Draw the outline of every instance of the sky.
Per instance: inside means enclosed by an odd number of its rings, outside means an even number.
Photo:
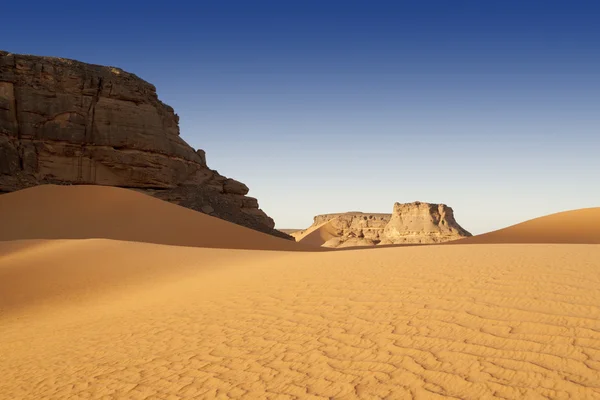
[[[134,2],[34,1],[4,3],[0,37],[0,49],[16,53],[56,56],[123,68],[156,85],[160,100],[174,107],[180,118],[181,137],[195,148],[205,149],[209,167],[247,184],[263,210],[275,220],[277,228],[306,228],[317,214],[348,211],[391,212],[394,202],[424,201],[451,205],[458,223],[475,235],[555,212],[600,205],[600,4],[596,1],[342,1],[262,1]]]

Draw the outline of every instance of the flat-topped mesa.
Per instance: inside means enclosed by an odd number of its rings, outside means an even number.
[[[472,235],[457,224],[454,218],[452,209],[444,204],[434,204],[417,202],[403,204],[395,202],[392,214],[352,212],[316,215],[312,225],[308,229],[294,233],[293,236],[302,241],[308,230],[321,229],[326,229],[328,239],[321,245],[327,247],[342,247],[413,243],[439,243],[469,236]]]
[[[424,243],[439,243],[464,238],[472,235],[457,223],[454,217],[452,208],[444,204],[434,204],[417,202],[403,204],[395,202],[394,206],[392,216],[383,233],[384,238],[380,244]]]
[[[132,188],[254,229],[284,237],[289,237],[274,230],[274,222],[258,206],[257,200],[246,196],[248,189],[243,183],[222,176],[207,166],[204,151],[192,149],[179,135],[179,118],[172,108],[159,100],[154,85],[118,68],[94,65],[68,59],[11,54],[0,50],[0,192],[9,192],[40,184],[96,184]]]

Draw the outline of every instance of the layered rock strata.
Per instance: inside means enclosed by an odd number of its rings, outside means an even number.
[[[172,108],[159,100],[154,85],[118,68],[93,65],[66,59],[13,54],[0,51],[0,192],[9,192],[40,184],[92,184],[116,186],[137,189],[164,199],[261,231],[288,238],[285,234],[274,230],[274,221],[259,208],[257,199],[246,196],[250,190],[242,183],[221,175],[207,166],[204,150],[194,150],[179,135],[179,118]]]
[[[375,244],[379,243],[383,239],[381,236],[385,227],[391,218],[391,214],[370,214],[359,212],[349,212],[347,213],[329,214],[319,215],[314,218],[313,226],[320,225],[325,222],[330,221],[329,227],[333,229],[335,234],[338,238],[331,239],[325,246],[328,247],[343,247],[343,243],[351,240],[352,243],[363,242],[367,245],[370,243]]]
[[[456,221],[454,217],[452,208],[444,204],[434,204],[417,202],[407,204],[395,203],[390,221],[383,230],[383,237],[380,244],[425,243],[440,243],[460,239],[472,235],[460,226]]]
[[[435,204],[416,202],[403,204],[395,202],[392,214],[373,214],[358,212],[319,215],[314,218],[313,225],[306,230],[297,232],[292,235],[298,238],[303,237],[304,233],[312,229],[316,229],[327,222],[327,230],[332,238],[321,244],[326,247],[343,247],[366,246],[393,244],[418,244],[439,243],[471,236],[471,234],[462,228],[455,220],[452,209],[444,204]]]

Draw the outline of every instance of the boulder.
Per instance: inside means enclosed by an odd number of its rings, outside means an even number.
[[[249,188],[244,184],[240,182],[233,179],[228,179],[224,182],[223,186],[224,192],[228,194],[246,195],[249,191]]]

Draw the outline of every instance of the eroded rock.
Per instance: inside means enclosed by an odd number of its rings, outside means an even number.
[[[415,243],[440,243],[458,239],[472,235],[465,230],[455,221],[452,208],[444,204],[434,204],[418,202],[404,204],[395,203],[390,221],[386,226],[383,232],[383,236],[390,244]]]
[[[323,247],[344,247],[367,246],[394,244],[422,244],[439,243],[458,239],[472,235],[456,222],[451,208],[443,204],[434,204],[417,202],[403,204],[395,203],[392,214],[373,214],[358,212],[319,215],[315,217],[313,225],[306,230],[293,233],[295,237],[301,238],[306,231],[322,226],[325,222],[329,222],[327,227],[329,234],[335,236],[322,243]]]
[[[192,149],[179,135],[179,118],[172,108],[159,100],[154,86],[132,74],[117,68],[94,65],[66,59],[12,54],[0,50],[0,192],[9,192],[44,183],[69,184],[97,184],[140,189],[156,196],[182,205],[191,204],[197,209],[208,206],[215,210],[209,214],[255,229],[289,238],[273,229],[273,220],[260,210],[256,199],[244,196],[250,191],[244,183],[223,176],[208,168],[204,151]]]

